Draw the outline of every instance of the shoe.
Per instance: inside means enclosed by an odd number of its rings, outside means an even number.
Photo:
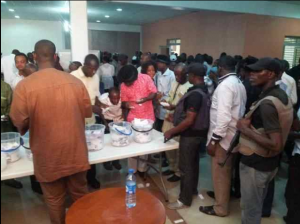
[[[208,215],[222,217],[218,215],[217,215],[215,211],[213,206],[200,206],[199,211],[203,213]]]
[[[164,168],[169,166],[169,162],[168,164],[167,160],[164,160],[162,163],[162,167],[164,167]]]
[[[207,194],[210,198],[215,199],[215,193],[212,191],[208,191]]]
[[[161,174],[164,176],[169,176],[175,174],[175,172],[170,170],[166,170],[168,171],[165,171]]]
[[[104,163],[104,165],[103,165],[106,170],[111,171],[113,170],[113,167],[111,163]]]
[[[36,182],[31,185],[32,191],[38,194],[43,195],[43,193],[40,183]]]
[[[146,179],[146,172],[142,172],[138,171],[137,172],[141,179],[144,179],[142,180]]]
[[[170,182],[177,182],[181,180],[182,179],[178,176],[174,174],[173,176],[168,179],[166,179]]]
[[[22,189],[23,187],[22,183],[13,179],[5,181],[5,185],[16,189]]]
[[[265,218],[270,218],[271,217],[271,213],[267,213],[269,214],[262,214],[262,216],[260,217]]]
[[[183,204],[183,203],[178,200],[176,202],[172,203],[171,203],[167,205],[168,209],[173,210],[175,210],[188,208],[190,207]]]
[[[91,181],[93,182],[88,183],[91,188],[96,189],[100,189],[101,185],[99,181],[95,179],[96,180]]]
[[[119,162],[118,160],[117,162],[113,162],[112,164],[115,169],[120,170],[122,169],[122,167],[120,163]]]

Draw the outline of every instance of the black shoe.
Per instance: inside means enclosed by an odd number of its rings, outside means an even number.
[[[91,188],[96,189],[100,189],[101,185],[99,181],[95,179],[95,180],[92,181],[88,183]]]
[[[119,162],[118,160],[117,162],[113,162],[112,164],[115,169],[120,170],[122,169],[122,167],[120,163]]]
[[[210,198],[215,199],[215,193],[212,191],[208,191],[207,194]]]
[[[200,209],[200,213],[201,212],[208,215],[214,216],[218,216],[215,211],[214,208],[214,206],[200,206],[199,211]]]
[[[109,161],[108,163],[104,163],[103,165],[106,170],[111,171],[113,170],[113,167],[111,163]]]
[[[168,164],[167,160],[164,160],[162,163],[162,167],[164,167],[164,168],[169,166],[169,162]]]
[[[271,213],[266,213],[268,214],[262,214],[262,218],[270,218],[271,217]]]
[[[163,176],[169,176],[175,174],[175,172],[170,170],[166,170],[168,171],[164,171],[163,174],[162,172]]]
[[[181,178],[174,174],[173,176],[168,179],[166,179],[170,182],[177,182],[181,180]]]
[[[141,179],[145,180],[146,178],[146,172],[142,172],[138,171],[137,172]]]
[[[41,187],[40,184],[36,184],[33,186],[32,187],[33,192],[37,193],[38,194],[43,195],[43,192]]]
[[[13,179],[9,180],[7,180],[5,181],[5,185],[16,189],[22,189],[23,187],[22,183]]]

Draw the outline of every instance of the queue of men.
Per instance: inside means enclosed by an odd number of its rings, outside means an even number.
[[[85,140],[85,125],[114,119],[107,119],[101,110],[107,106],[100,101],[101,95],[100,82],[105,80],[104,91],[109,92],[109,98],[114,101],[112,95],[117,95],[115,105],[119,105],[120,95],[118,88],[121,81],[116,75],[127,77],[126,71],[151,77],[152,97],[139,103],[153,101],[155,116],[155,129],[163,132],[166,139],[174,139],[180,143],[179,149],[166,154],[164,165],[170,167],[164,173],[170,182],[180,182],[180,194],[178,200],[169,204],[167,208],[176,210],[190,207],[193,202],[193,197],[198,194],[200,154],[201,147],[206,144],[207,153],[212,159],[212,178],[214,191],[207,194],[215,199],[214,205],[199,207],[200,212],[211,216],[225,217],[230,214],[229,203],[233,184],[236,195],[241,194],[242,224],[260,224],[265,210],[271,210],[274,191],[271,187],[276,176],[285,145],[288,140],[294,143],[290,156],[290,170],[286,195],[288,211],[285,221],[289,224],[294,224],[299,221],[300,182],[299,113],[299,65],[289,70],[285,61],[269,57],[258,59],[250,56],[244,59],[240,57],[232,57],[223,52],[213,65],[213,58],[206,54],[187,57],[186,54],[168,56],[145,53],[136,55],[134,60],[141,59],[135,66],[129,65],[127,55],[122,54],[113,59],[120,62],[118,66],[111,65],[111,54],[105,54],[101,63],[96,55],[87,55],[83,64],[74,61],[70,65],[71,74],[56,69],[58,63],[55,46],[50,40],[41,40],[35,45],[34,56],[37,71],[29,64],[26,55],[14,50],[12,55],[8,56],[1,61],[5,80],[1,82],[1,116],[6,116],[22,135],[30,130],[31,146],[36,178],[40,183],[49,212],[52,224],[65,224],[65,203],[68,192],[75,201],[88,193],[88,184],[95,189],[100,189],[100,183],[96,178],[96,167],[89,165],[87,148]],[[144,178],[144,164],[138,164],[139,174]],[[235,148],[231,148],[233,141],[238,141]],[[103,64],[101,75],[97,74],[99,69]],[[129,88],[136,80],[129,84],[125,83]],[[14,66],[19,72],[11,71]],[[126,120],[126,113],[120,116]],[[232,183],[233,172],[236,180]],[[6,108],[2,108],[2,101]],[[13,95],[10,86],[14,89]],[[111,90],[113,84],[116,88]]]

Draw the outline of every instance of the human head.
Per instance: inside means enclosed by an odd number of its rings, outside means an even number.
[[[157,72],[157,66],[155,62],[151,60],[151,61],[146,62],[142,64],[141,74],[142,72],[142,74],[146,74],[150,76],[152,80],[153,79],[154,79],[155,76]]]
[[[40,68],[42,66],[40,65],[46,64],[51,65],[49,66],[54,67],[56,54],[56,48],[53,42],[52,42],[48,40],[40,40],[42,41],[38,41],[35,45],[34,58]]]
[[[264,58],[262,58],[254,64],[246,66],[251,71],[250,74],[250,79],[251,85],[260,87],[269,86],[275,85],[275,83],[278,79],[281,71],[282,69],[280,63],[276,60],[272,58],[268,57]]]
[[[16,53],[15,60],[15,64],[17,69],[21,72],[23,72],[25,68],[27,63],[28,63],[28,59],[26,55],[23,53],[18,53],[17,55]]]
[[[187,54],[185,53],[181,53],[180,57],[181,57],[183,63],[185,63],[187,59]]]
[[[20,53],[20,51],[16,49],[15,48],[12,52],[12,54],[16,55]]]
[[[206,62],[210,65],[214,64],[213,63],[213,57],[211,56],[207,56],[207,58]]]
[[[229,56],[225,56],[220,58],[218,66],[218,76],[221,77],[229,73],[234,73],[236,67],[235,67],[237,63],[235,59],[233,57]]]
[[[83,65],[82,70],[86,77],[93,77],[96,73],[99,68],[100,63],[98,58],[97,56],[93,54],[90,54],[86,56],[84,62],[84,67]]]
[[[124,83],[127,87],[132,86],[137,79],[138,77],[138,72],[136,68],[132,65],[124,65],[120,70],[118,74],[118,79],[120,83]]]
[[[122,67],[123,66],[124,66],[128,64],[128,56],[124,54],[120,54],[118,57],[118,60]]]
[[[193,63],[195,59],[193,55],[189,55],[191,56],[188,56],[187,61],[188,66],[189,65]]]
[[[197,84],[204,83],[204,78],[206,75],[206,69],[203,64],[199,63],[194,63],[189,66],[188,66],[187,70],[189,82],[194,85]]]
[[[112,87],[109,91],[109,98],[112,104],[114,105],[118,105],[120,101],[120,90],[118,88],[114,87]]]
[[[27,52],[28,61],[32,63],[34,63],[34,58],[33,53],[29,52],[28,54]]]
[[[139,62],[138,58],[135,54],[132,58],[132,60],[131,64],[135,66],[137,66]]]
[[[116,54],[113,55],[113,60],[117,62],[118,62],[118,55]]]
[[[198,63],[199,63],[203,64],[204,62],[204,56],[200,54],[197,54],[195,58],[195,62]]]
[[[218,59],[220,59],[227,56],[227,53],[226,52],[222,52],[220,55],[220,58]]]
[[[237,68],[237,74],[240,76],[242,80],[244,80],[248,78],[250,74],[250,70],[246,67],[249,65],[255,64],[258,60],[257,58],[250,56],[247,57],[239,62]]]
[[[77,61],[73,61],[75,62],[71,62],[69,66],[69,71],[72,72],[78,70],[79,67],[83,67],[82,66],[81,62]]]
[[[110,58],[109,55],[104,55],[102,58],[102,62],[105,63],[109,63],[110,62]]]
[[[282,63],[284,67],[284,71],[287,72],[288,72],[289,68],[290,70],[290,65],[288,61],[286,60],[282,60]]]
[[[181,84],[185,84],[187,81],[186,65],[184,63],[180,63],[176,65],[174,69],[175,77],[176,77],[176,81]]]
[[[168,56],[164,55],[158,55],[157,58],[157,66],[159,71],[163,73],[167,70],[169,65],[170,65],[170,58]]]
[[[142,65],[147,62],[151,60],[151,54],[147,53],[143,53],[145,54],[142,54],[140,61]]]
[[[37,66],[31,63],[27,63],[25,67],[24,73],[24,77],[27,77],[34,73],[38,71],[38,70]]]

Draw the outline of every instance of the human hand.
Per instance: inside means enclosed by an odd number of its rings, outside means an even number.
[[[237,123],[237,129],[241,131],[242,132],[244,131],[242,130],[249,128],[251,124],[251,119],[245,118],[244,119],[240,119]]]
[[[218,143],[213,144],[212,141],[211,141],[207,147],[207,153],[212,157],[216,156],[215,155],[216,149],[216,144]]]
[[[157,97],[156,95],[157,100],[161,101],[160,100],[162,99],[163,95],[163,93],[159,92],[157,92]]]
[[[148,101],[146,98],[143,98],[136,101],[137,104],[142,104]]]
[[[168,140],[172,138],[174,135],[172,129],[164,133],[164,137]]]
[[[125,103],[124,104],[124,108],[130,110],[130,109],[134,109],[135,108],[132,104],[131,102],[127,102]]]

